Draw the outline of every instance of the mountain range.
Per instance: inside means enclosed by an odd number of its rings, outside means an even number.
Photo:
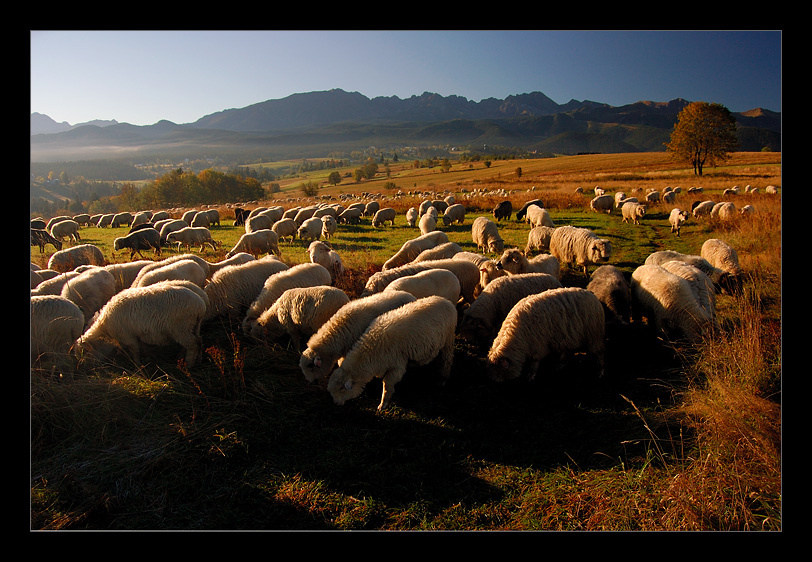
[[[163,120],[151,125],[139,126],[113,121],[95,121],[71,126],[37,113],[31,113],[31,162],[119,158],[135,160],[158,156],[169,158],[273,159],[315,157],[372,147],[424,147],[450,145],[476,150],[503,149],[542,153],[643,152],[664,150],[679,113],[690,102],[681,98],[665,102],[642,101],[620,107],[587,100],[558,104],[539,91],[498,99],[490,98],[475,102],[459,96],[444,96],[429,92],[403,99],[394,96],[369,98],[357,92],[335,89],[294,95],[206,115],[191,123],[177,124]],[[781,113],[758,108],[735,114],[741,151],[781,150]]]

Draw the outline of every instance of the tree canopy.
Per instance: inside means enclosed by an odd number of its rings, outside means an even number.
[[[666,148],[676,159],[689,162],[693,167],[695,175],[701,176],[705,165],[713,166],[728,159],[731,151],[735,150],[738,143],[736,133],[736,121],[730,111],[719,103],[693,102],[686,106],[680,113]]]

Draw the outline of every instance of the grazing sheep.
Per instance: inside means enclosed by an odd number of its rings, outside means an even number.
[[[527,213],[527,209],[532,205],[536,205],[543,208],[544,206],[540,199],[534,199],[526,202],[516,213],[516,221],[522,221]]]
[[[456,223],[460,225],[464,223],[466,208],[461,204],[457,203],[451,205],[446,208],[442,216],[442,221],[444,226],[448,226]]]
[[[281,240],[286,237],[290,237],[291,243],[295,239],[298,228],[298,226],[292,218],[283,218],[272,224],[271,230],[277,233],[278,239]]]
[[[495,219],[498,221],[503,220],[501,219],[509,220],[512,213],[512,204],[508,199],[497,204],[492,213]]]
[[[254,302],[262,290],[266,280],[273,275],[289,269],[289,266],[274,256],[270,255],[243,264],[227,266],[214,273],[204,289],[209,298],[210,305],[206,320],[218,317],[224,317],[229,320],[241,319],[250,305]]]
[[[152,213],[149,211],[140,211],[135,214],[130,225],[131,229],[140,225],[146,224],[150,222],[152,218]]]
[[[588,266],[608,261],[612,253],[612,246],[610,240],[598,238],[596,234],[588,229],[566,225],[557,228],[553,231],[550,241],[550,253],[556,257],[561,265],[568,264],[574,264],[583,268],[584,275],[588,273]]]
[[[235,246],[226,254],[226,258],[230,258],[239,253],[246,253],[250,254],[256,258],[263,254],[273,254],[281,257],[281,253],[278,247],[278,234],[269,228],[255,231],[249,232],[242,235]]]
[[[611,213],[614,206],[615,202],[614,198],[610,195],[598,195],[591,200],[589,205],[591,210],[595,212],[602,212]]]
[[[619,322],[622,326],[629,324],[631,316],[631,290],[630,285],[620,269],[611,265],[602,265],[593,272],[587,285],[586,289],[594,294],[603,306],[607,323]]]
[[[300,352],[302,342],[309,338],[342,307],[349,302],[349,297],[341,289],[325,286],[291,288],[284,291],[271,307],[262,313],[253,327],[250,335],[257,339],[274,341],[285,335],[289,336],[295,349]]]
[[[191,251],[191,246],[200,246],[201,253],[207,244],[216,252],[217,246],[212,238],[211,233],[208,228],[202,227],[193,227],[189,226],[176,231],[170,232],[167,236],[167,243],[177,245],[177,251],[179,251],[181,244],[185,246],[187,251]]]
[[[426,269],[436,268],[447,269],[453,272],[459,278],[463,299],[467,302],[473,302],[476,288],[479,282],[479,269],[473,262],[466,260],[456,260],[452,258],[413,263],[374,273],[368,280],[360,296],[365,296],[382,291],[395,279],[409,275],[413,275]]]
[[[244,226],[246,233],[254,232],[260,230],[271,229],[274,223],[272,217],[260,213],[249,217],[246,220]]]
[[[73,242],[76,242],[81,240],[79,233],[80,225],[71,219],[67,219],[58,222],[51,227],[50,232],[53,237],[60,241],[66,238]]]
[[[202,356],[201,324],[206,312],[206,303],[196,292],[186,287],[170,283],[160,283],[151,286],[126,289],[113,297],[101,310],[96,320],[77,341],[76,350],[81,355],[99,353],[104,356],[117,347],[128,353],[136,364],[140,364],[141,344],[160,346],[178,344],[184,348],[186,367],[192,368]]]
[[[89,323],[93,317],[117,292],[116,282],[114,277],[109,271],[102,267],[95,266],[90,269],[83,271],[78,275],[67,280],[62,289],[61,296],[74,302],[81,310],[85,319]]]
[[[366,204],[363,212],[363,216],[373,217],[380,209],[380,203],[377,201],[371,201]]]
[[[533,204],[527,209],[526,218],[527,222],[533,227],[543,226],[550,227],[555,227],[548,210]]]
[[[630,221],[634,224],[640,224],[640,220],[645,216],[646,210],[646,206],[642,204],[633,202],[626,202],[621,208],[622,218],[622,222],[626,223]]]
[[[104,257],[100,248],[91,244],[84,244],[56,251],[50,258],[48,264],[48,269],[52,269],[61,273],[70,271],[81,265],[96,265],[100,266],[104,265]]]
[[[156,255],[161,255],[160,233],[154,228],[143,228],[132,232],[123,237],[118,237],[114,239],[113,248],[114,251],[120,251],[126,249],[130,249],[130,260],[132,260],[137,253],[143,259],[142,250],[153,249]]]
[[[417,213],[418,211],[418,216],[421,216],[425,214],[432,206],[432,201],[428,200],[423,200],[425,201],[422,201],[418,208]]]
[[[700,252],[700,256],[706,260],[710,265],[722,272],[715,281],[722,287],[731,292],[740,287],[741,283],[742,270],[739,263],[738,255],[735,249],[725,242],[719,239],[712,238],[705,241],[702,246]]]
[[[307,347],[301,354],[299,365],[307,381],[313,382],[330,374],[340,358],[345,356],[373,320],[385,312],[416,300],[414,296],[407,292],[385,291],[380,293],[353,300],[342,307],[320,327],[318,331],[308,340]]]
[[[139,274],[131,286],[134,287],[145,287],[160,282],[171,280],[184,280],[189,281],[202,288],[206,284],[207,272],[200,265],[197,261],[189,259],[173,261],[157,267],[153,267],[145,271],[143,275]]]
[[[646,194],[646,203],[652,204],[661,202],[660,201],[660,193],[657,191],[653,191]]]
[[[210,209],[204,212],[208,213],[209,224],[211,226],[220,226],[220,215],[218,209]],[[152,220],[155,220],[154,215]]]
[[[646,265],[661,265],[668,261],[680,261],[696,267],[708,276],[715,284],[719,284],[722,279],[724,272],[720,269],[714,266],[706,259],[698,255],[683,254],[672,250],[663,250],[654,252],[647,257],[644,263]]]
[[[699,304],[689,282],[685,279],[672,273],[658,265],[649,264],[640,266],[633,272],[631,281],[632,297],[632,314],[635,322],[640,322],[642,317],[646,317],[650,326],[672,339],[683,337],[689,342],[696,343],[703,337],[703,333],[712,325],[711,319]]]
[[[431,213],[427,213],[421,216],[418,225],[420,232],[424,235],[434,231],[437,229],[437,219]]]
[[[38,246],[41,254],[45,252],[45,248],[46,244],[51,244],[57,251],[62,249],[63,245],[61,241],[52,236],[47,230],[31,228],[31,246]]]
[[[406,218],[406,222],[407,226],[411,227],[415,227],[418,217],[419,217],[418,212],[414,207],[410,207],[407,211],[405,216]]]
[[[217,262],[206,262],[209,264],[207,278],[209,279],[218,271],[223,268],[232,265],[237,265],[256,260],[258,258],[248,253],[242,252],[238,252],[227,258]]]
[[[321,236],[323,223],[320,218],[315,217],[311,217],[304,220],[300,225],[297,231],[297,237],[301,240],[308,241],[319,240]]]
[[[109,264],[103,267],[112,274],[116,283],[116,293],[124,289],[131,287],[133,283],[142,269],[147,266],[154,263],[152,260],[139,260],[130,262]]]
[[[457,313],[453,304],[441,297],[432,296],[417,300],[382,314],[375,319],[344,358],[340,366],[331,373],[327,388],[337,405],[342,405],[348,400],[358,397],[368,382],[375,377],[383,379],[383,388],[378,410],[383,410],[390,405],[396,386],[406,372],[410,362],[425,365],[439,359],[438,371],[443,381],[449,378],[454,355],[454,342]]]
[[[527,243],[524,251],[526,255],[530,255],[532,252],[537,251],[543,253],[549,253],[550,241],[554,228],[547,226],[535,226],[529,231]]]
[[[167,211],[158,211],[153,214],[151,219],[153,223],[157,223],[161,221],[171,219],[171,214]]]
[[[181,219],[175,219],[165,223],[161,226],[160,231],[160,240],[161,244],[166,244],[168,235],[172,232],[180,230],[189,226],[190,225]]]
[[[765,187],[765,193],[770,194],[777,194],[778,192],[778,188],[773,185],[769,185]]]
[[[86,213],[82,213],[72,217],[72,220],[76,221],[80,226],[90,226],[90,215]]]
[[[339,254],[322,241],[313,241],[308,248],[311,263],[317,263],[323,266],[329,271],[334,282],[339,277],[344,274],[345,268],[342,260]]]
[[[265,208],[261,210],[256,213],[257,215],[261,215],[269,217],[272,224],[282,219],[285,211],[283,207],[279,206],[273,206],[275,207]]]
[[[332,215],[327,214],[319,217],[322,222],[322,228],[321,235],[326,239],[330,239],[334,235],[337,230],[337,223],[336,218]]]
[[[315,212],[318,208],[315,206],[309,206],[300,209],[293,218],[296,223],[301,227],[304,223],[306,221],[314,217]]]
[[[472,228],[472,240],[476,245],[478,250],[487,253],[501,253],[504,249],[504,242],[499,234],[497,225],[485,217],[478,217],[473,221]]]
[[[712,210],[716,203],[712,201],[708,200],[699,203],[693,207],[692,212],[695,219],[701,216],[709,216]]]
[[[99,219],[96,226],[99,228],[103,228],[107,227],[112,226],[112,222],[114,215],[112,214],[103,214]]]
[[[237,206],[234,210],[235,215],[234,226],[242,226],[245,224],[245,220],[248,218],[249,212],[245,209],[238,207]]]
[[[721,221],[733,220],[739,216],[736,208],[734,204],[730,202],[724,202],[717,204],[711,212],[711,216],[717,216]]]
[[[111,222],[111,227],[117,228],[121,226],[130,226],[133,220],[133,215],[128,212],[121,212],[113,215]]]
[[[671,204],[675,202],[677,191],[664,191],[662,195],[662,200],[664,203]]]
[[[524,273],[513,275],[507,275],[492,280],[482,291],[477,298],[464,312],[460,327],[460,334],[461,338],[484,347],[489,347],[505,318],[515,304],[525,297],[548,290],[562,287],[560,281],[552,275],[541,273]]]
[[[259,294],[249,307],[242,322],[242,330],[245,335],[249,335],[261,314],[273,305],[285,290],[298,287],[304,287],[322,285],[330,285],[332,281],[330,273],[327,269],[317,263],[306,263],[296,265],[273,275],[266,279]]]
[[[526,273],[546,273],[554,276],[560,279],[560,265],[558,261],[554,256],[548,255],[540,255],[528,260],[519,250],[514,248],[505,251],[496,263],[497,269],[501,269],[512,275]]]
[[[407,240],[393,256],[383,264],[382,269],[387,270],[406,264],[412,261],[424,250],[449,242],[447,234],[441,231],[434,231],[422,235],[413,239]]]
[[[85,318],[80,308],[70,300],[58,295],[44,295],[40,296],[32,296],[30,300],[30,352],[32,365],[43,367],[58,368],[62,366],[68,367],[71,363],[69,354],[72,345],[81,335],[84,328]]]
[[[207,228],[211,226],[210,217],[208,211],[197,211],[192,218],[188,226],[195,227],[203,227]]]
[[[680,236],[680,231],[681,227],[688,217],[688,213],[678,208],[675,208],[671,210],[669,217],[669,222],[671,226],[671,232],[676,234],[676,236]]]
[[[477,253],[464,251],[461,251],[450,257],[453,259],[464,260],[469,261],[473,263],[478,267],[484,263],[492,261],[487,257]]]
[[[522,299],[510,310],[489,350],[487,371],[491,380],[502,381],[518,378],[525,373],[531,381],[539,371],[540,362],[549,357],[553,359],[564,359],[566,355],[581,351],[593,354],[598,360],[600,367],[600,375],[603,375],[605,350],[605,320],[603,306],[595,295],[589,291],[575,287],[568,287],[548,290]]]
[[[388,207],[387,208],[379,209],[374,215],[372,219],[372,226],[377,228],[383,226],[388,222],[393,226],[395,225],[396,212],[394,208]]]
[[[748,204],[743,206],[740,210],[740,215],[743,216],[747,216],[751,215],[755,213],[755,208],[752,204]]]
[[[693,294],[699,306],[707,315],[713,325],[716,326],[716,302],[715,287],[713,281],[703,272],[699,268],[684,262],[675,260],[663,262],[660,266],[670,272],[686,280],[689,284]]]
[[[462,247],[453,242],[447,242],[422,251],[411,263],[415,263],[423,261],[428,261],[451,258],[458,253],[462,251]]]
[[[428,269],[414,274],[394,279],[383,291],[403,291],[411,294],[418,298],[423,298],[434,295],[443,297],[455,304],[460,300],[461,286],[458,277],[450,271],[445,269]]]
[[[59,296],[66,282],[72,278],[77,276],[82,272],[73,270],[62,273],[58,272],[54,275],[38,283],[37,286],[30,291],[31,296],[55,295]]]
[[[356,224],[360,223],[360,219],[362,215],[362,209],[356,208],[347,208],[339,214],[337,218],[337,222],[341,223],[350,224]]]
[[[508,272],[500,267],[496,260],[488,260],[478,266],[480,277],[475,291],[477,295],[494,280],[500,277],[507,276]]]
[[[437,211],[438,215],[445,212],[449,205],[443,200],[431,200],[431,206]]]

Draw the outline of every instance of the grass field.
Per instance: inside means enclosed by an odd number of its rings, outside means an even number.
[[[413,191],[453,192],[468,210],[464,226],[439,227],[466,250],[473,250],[469,225],[505,196],[490,193],[505,188],[516,209],[523,201],[541,197],[556,223],[588,227],[613,241],[613,263],[629,274],[652,252],[664,248],[696,254],[705,238],[723,238],[736,248],[747,277],[742,295],[718,295],[721,333],[693,349],[671,345],[638,324],[610,334],[607,376],[599,380],[576,358],[537,380],[498,384],[483,377],[483,352],[458,341],[450,382],[439,387],[430,366],[411,368],[397,388],[392,408],[377,413],[381,383],[371,382],[362,396],[342,407],[334,406],[323,386],[307,384],[298,367],[298,354],[283,342],[251,342],[239,335],[238,327],[218,324],[204,328],[204,363],[189,371],[175,361],[175,350],[153,350],[142,365],[119,359],[71,378],[31,371],[31,529],[309,530],[781,530],[780,388],[781,356],[781,197],[763,194],[765,185],[781,185],[781,154],[747,152],[698,179],[660,154],[599,155],[477,164],[445,172],[402,165],[391,174],[396,190],[383,191],[384,180],[322,188],[323,195],[358,192],[404,195],[386,202],[400,211],[396,227],[342,226],[331,243],[350,270],[338,285],[354,298],[372,272],[418,231],[405,226],[401,213],[426,197]],[[749,203],[757,208],[756,216],[730,224],[689,220],[678,239],[669,232],[666,204],[652,206],[640,225],[624,224],[616,213],[604,216],[589,211],[590,190],[598,185],[611,191],[701,185],[705,192],[695,198],[720,200],[723,188],[752,184],[762,193],[735,196],[736,207]],[[211,229],[221,248],[199,252],[208,261],[220,260],[242,234],[228,207],[221,207],[222,225]],[[100,246],[109,261],[128,261],[129,255],[111,253],[112,240],[127,229],[83,228],[82,241]],[[524,247],[529,227],[512,219],[499,224],[506,245]],[[291,264],[309,261],[304,242],[281,243],[283,260]],[[287,207],[298,204],[297,179],[283,184],[277,201]],[[577,271],[564,271],[563,284],[585,286],[588,279]],[[30,261],[44,267],[52,250],[42,255],[33,247]],[[682,191],[676,205],[688,208],[695,197]]]

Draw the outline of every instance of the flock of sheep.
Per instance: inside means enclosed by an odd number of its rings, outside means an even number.
[[[357,223],[366,216],[377,229],[396,224],[397,212],[374,201],[346,205],[321,203],[302,208],[258,207],[251,211],[235,208],[235,225],[244,225],[245,233],[221,262],[208,262],[190,250],[208,245],[217,248],[208,227],[220,224],[218,211],[196,211],[177,220],[159,213],[124,214],[32,221],[31,247],[52,244],[57,249],[43,270],[31,264],[31,364],[70,369],[77,360],[94,361],[123,350],[138,364],[143,345],[183,347],[186,367],[192,368],[202,360],[202,327],[213,322],[233,327],[255,342],[288,339],[301,355],[299,365],[306,381],[326,380],[326,388],[337,405],[359,396],[372,378],[382,378],[383,388],[379,409],[389,406],[396,386],[411,364],[437,363],[441,381],[450,376],[457,337],[482,348],[489,377],[497,381],[538,375],[543,361],[586,351],[597,360],[599,374],[605,369],[606,327],[645,321],[668,337],[696,343],[716,327],[715,296],[720,290],[735,290],[742,274],[735,249],[715,237],[704,242],[699,256],[667,251],[654,252],[628,278],[611,263],[612,243],[588,229],[569,225],[555,226],[542,202],[535,198],[516,211],[516,219],[530,223],[525,250],[506,247],[498,226],[513,215],[512,203],[505,201],[493,208],[493,220],[482,215],[471,221],[471,239],[478,252],[469,252],[450,240],[438,225],[465,224],[465,206],[450,196],[443,200],[427,200],[404,214],[407,226],[420,229],[368,279],[361,295],[354,299],[335,285],[345,270],[340,256],[327,243],[342,223]],[[116,225],[129,225],[130,233],[114,240],[115,251],[130,249],[130,262],[107,264],[99,247],[81,242],[79,225]],[[589,207],[600,213],[618,208],[624,221],[638,222],[645,214],[645,205],[624,194],[596,194]],[[291,265],[282,262],[277,244],[286,237],[308,242],[310,262]],[[562,286],[561,271],[566,266],[590,276],[585,288]],[[689,214],[675,207],[668,218],[676,235]],[[169,257],[162,256],[164,246],[176,247]],[[152,250],[156,259],[146,259],[141,252]],[[669,199],[673,189],[657,195]],[[62,249],[65,238],[75,245]]]

